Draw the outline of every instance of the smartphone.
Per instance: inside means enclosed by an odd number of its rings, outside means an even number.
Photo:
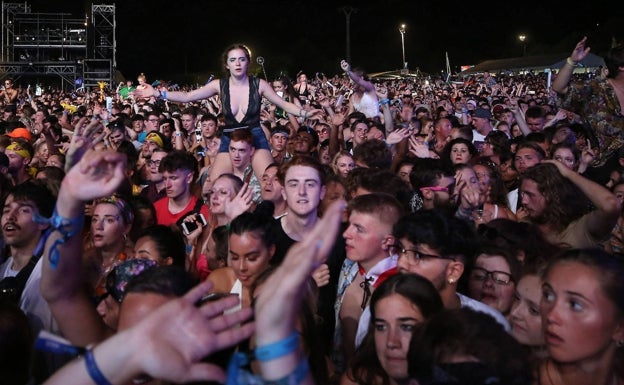
[[[194,222],[182,222],[181,226],[182,230],[185,235],[189,235],[190,233],[198,228],[198,225]],[[197,222],[203,226],[201,227],[206,226],[207,222],[203,214],[201,213],[200,213],[195,215]]]
[[[196,141],[199,142],[201,141],[202,136],[201,129],[196,129],[195,131]]]

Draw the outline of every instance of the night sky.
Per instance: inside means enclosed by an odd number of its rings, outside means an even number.
[[[624,17],[604,1],[593,1],[575,5],[568,1],[516,2],[504,0],[456,1],[420,1],[394,0],[353,2],[343,1],[177,0],[124,0],[116,3],[117,39],[117,68],[124,76],[135,79],[139,72],[147,73],[148,80],[163,79],[179,81],[189,74],[199,74],[198,79],[212,73],[220,75],[220,54],[231,43],[240,42],[249,46],[254,56],[263,56],[268,77],[272,78],[283,70],[293,77],[300,69],[312,75],[317,71],[333,74],[340,72],[339,61],[346,56],[346,19],[341,7],[350,5],[357,10],[351,15],[351,59],[353,67],[362,67],[369,73],[398,69],[402,63],[401,37],[398,28],[401,23],[406,23],[405,43],[406,57],[410,69],[418,68],[428,73],[438,73],[445,68],[445,52],[447,52],[453,69],[489,59],[522,56],[523,48],[518,38],[519,33],[527,36],[526,55],[545,53],[569,53],[582,35],[588,35],[592,52],[601,55],[607,50],[613,36],[622,38]],[[30,2],[33,12],[63,11],[81,17],[91,2],[71,0],[63,1],[35,0]]]

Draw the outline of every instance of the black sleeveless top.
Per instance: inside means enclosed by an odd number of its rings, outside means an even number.
[[[237,121],[231,110],[229,86],[229,77],[223,78],[220,79],[220,95],[226,126],[225,128],[247,127],[252,128],[259,126],[260,120],[261,98],[259,92],[259,78],[250,76],[249,79],[249,104],[245,115],[242,121]]]

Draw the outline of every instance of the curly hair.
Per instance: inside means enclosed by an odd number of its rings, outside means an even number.
[[[540,192],[544,197],[546,202],[544,210],[536,220],[541,223],[548,223],[552,225],[556,231],[561,231],[567,227],[570,223],[579,218],[588,212],[590,207],[590,201],[577,186],[561,175],[555,165],[544,163],[540,163],[528,169],[521,177],[521,189],[524,180],[530,180],[536,183]]]

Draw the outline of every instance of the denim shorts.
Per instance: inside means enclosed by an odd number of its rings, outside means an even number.
[[[269,143],[263,130],[261,126],[258,126],[251,128],[252,137],[253,135],[254,147],[256,150],[261,149],[265,149],[270,151]],[[229,134],[236,129],[232,129],[228,132],[224,131],[221,140],[221,142],[218,153],[229,152],[230,140]],[[240,129],[248,129],[250,128],[237,128]]]

